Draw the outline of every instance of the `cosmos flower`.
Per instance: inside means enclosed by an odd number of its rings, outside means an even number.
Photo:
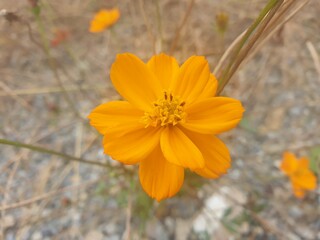
[[[94,17],[91,22],[89,31],[93,33],[101,32],[110,27],[116,23],[120,17],[120,13],[118,8],[112,8],[114,9],[106,10],[108,9],[103,9],[96,13]]]
[[[61,29],[58,29],[54,31],[54,37],[51,41],[51,43],[50,41],[52,47],[56,47],[67,40],[69,37],[69,33],[70,35],[69,31]]]
[[[312,171],[310,171],[309,166],[309,161],[308,159],[304,157],[300,159],[297,159],[294,154],[293,154],[289,152],[285,152],[283,155],[283,160],[281,164],[280,169],[290,178],[294,195],[298,198],[303,198],[305,195],[305,191],[308,190],[314,190],[316,187],[316,178]]]
[[[184,182],[184,168],[188,169],[206,178],[216,178],[226,173],[231,164],[230,154],[225,144],[214,135],[230,130],[235,127],[241,119],[244,111],[240,101],[226,97],[215,97],[216,90],[218,84],[216,78],[211,74],[207,60],[200,56],[192,56],[183,64],[179,66],[175,58],[164,54],[153,56],[146,64],[133,54],[118,54],[111,68],[110,77],[115,88],[126,101],[113,101],[102,104],[94,109],[89,116],[90,122],[104,137],[103,144],[105,153],[109,155],[114,159],[125,164],[139,164],[139,176],[142,187],[151,197],[159,200],[173,196],[178,192]]]

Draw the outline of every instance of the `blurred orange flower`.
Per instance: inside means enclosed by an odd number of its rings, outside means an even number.
[[[69,31],[60,29],[56,29],[54,33],[54,37],[51,41],[51,46],[54,47],[55,47],[61,44],[61,43],[66,41],[69,37]]]
[[[294,195],[298,198],[303,198],[305,195],[305,191],[308,190],[314,190],[316,187],[316,177],[313,173],[309,168],[309,161],[308,159],[304,157],[300,159],[297,159],[294,154],[293,154],[289,152],[285,152],[283,155],[283,160],[281,164],[280,169],[290,178]]]
[[[111,68],[110,77],[115,88],[126,101],[113,101],[102,104],[94,109],[89,116],[90,122],[104,137],[104,152],[114,159],[126,164],[133,164],[140,163],[139,174],[143,189],[153,198],[160,200],[173,196],[178,192],[184,182],[184,168],[189,169],[206,178],[216,178],[226,173],[231,164],[230,154],[225,144],[214,135],[230,130],[238,124],[242,117],[244,110],[240,101],[225,97],[215,97],[218,82],[215,77],[211,74],[207,60],[200,56],[191,56],[180,68],[175,58],[164,54],[153,56],[146,64],[133,54],[118,54]]]
[[[106,10],[108,9],[103,9],[96,13],[93,19],[92,19],[89,31],[93,33],[101,32],[110,27],[117,22],[120,17],[120,13],[118,8],[112,8],[114,9]]]

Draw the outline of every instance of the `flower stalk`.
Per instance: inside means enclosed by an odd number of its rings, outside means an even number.
[[[258,17],[245,33],[240,42],[236,45],[232,55],[229,63],[218,78],[219,80],[219,86],[216,94],[220,94],[224,88],[238,68],[244,59],[255,44],[263,32],[282,4],[284,0],[270,0],[260,13]]]
[[[34,151],[42,153],[44,153],[61,157],[69,161],[74,161],[82,163],[94,165],[102,167],[109,167],[109,165],[105,163],[93,161],[88,160],[69,155],[59,152],[49,149],[44,148],[42,147],[29,144],[27,144],[15,141],[12,141],[4,139],[0,139],[0,144],[9,145],[14,147],[25,148]]]

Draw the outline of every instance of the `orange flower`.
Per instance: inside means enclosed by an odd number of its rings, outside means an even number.
[[[281,164],[280,169],[290,178],[294,195],[298,198],[303,198],[305,195],[305,191],[308,190],[314,190],[316,187],[316,178],[312,171],[309,170],[309,161],[308,159],[304,157],[300,159],[296,159],[295,155],[289,152],[285,152],[283,155],[283,160]]]
[[[59,45],[63,42],[67,40],[69,37],[69,31],[60,29],[57,29],[54,33],[54,37],[51,41],[51,46],[54,47],[58,46]]]
[[[114,8],[109,10],[103,9],[101,10],[97,13],[96,14],[92,20],[91,23],[89,31],[93,33],[100,32],[104,31],[105,29],[110,27],[117,22],[120,17],[120,13],[118,8]]]
[[[180,68],[175,58],[162,54],[154,56],[146,64],[134,55],[127,53],[118,55],[111,68],[110,76],[113,84],[118,92],[127,101],[114,101],[102,104],[94,109],[89,116],[90,122],[104,137],[104,152],[114,159],[126,164],[133,164],[140,163],[139,174],[142,187],[152,198],[156,198],[158,201],[176,194],[182,186],[184,178],[184,168],[189,169],[206,178],[216,178],[226,173],[231,164],[230,154],[225,144],[214,135],[227,131],[235,127],[241,119],[244,111],[240,101],[225,97],[214,97],[218,84],[216,78],[211,74],[207,60],[200,56],[191,56]]]

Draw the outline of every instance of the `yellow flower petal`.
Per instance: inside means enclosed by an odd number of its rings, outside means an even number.
[[[298,160],[297,161],[298,165],[297,168],[309,169],[309,159],[305,157],[303,157]]]
[[[159,143],[160,136],[161,132],[159,128],[149,128],[135,129],[131,131],[123,133],[122,129],[116,127],[114,128],[108,129],[108,131],[104,137],[103,143],[104,147],[104,152],[109,155],[115,160],[119,161],[125,164],[134,164],[147,157],[155,148]]]
[[[125,54],[118,54],[116,59],[111,68],[110,76],[113,84],[121,96],[134,105],[138,108],[145,111],[152,110],[152,103],[158,99],[163,93],[161,85],[151,70],[139,58],[132,54],[127,53]]]
[[[120,13],[118,8],[114,8],[109,10],[105,9],[100,10],[94,17],[91,22],[89,31],[93,33],[101,32],[102,31],[116,23],[120,17]]]
[[[192,141],[177,127],[166,127],[163,131],[161,135],[160,143],[161,145],[161,149],[167,161],[173,164],[194,170],[195,169],[203,168],[205,165],[203,157],[200,151]]]
[[[125,101],[115,101],[102,104],[97,107],[90,113],[88,117],[90,120],[90,124],[96,128],[101,134],[105,134],[108,128],[114,127],[118,125],[123,125],[125,128],[130,122],[138,124],[136,125],[141,125],[141,129],[143,127],[143,123],[139,123],[144,113],[140,110],[136,108],[129,103]]]
[[[221,97],[213,97],[195,103],[190,106],[186,107],[187,119],[185,123],[181,123],[183,127],[196,132],[206,134],[218,134],[224,132],[233,128],[239,123],[242,117],[244,110],[242,106],[240,101],[231,98]]]
[[[194,171],[201,176],[207,178],[218,178],[223,174],[227,173],[227,171],[231,166],[231,159],[228,148],[226,146],[221,140],[216,137],[212,135],[205,135],[192,132],[188,131],[184,131],[186,134],[199,149],[204,157],[205,163],[205,167],[201,169],[195,169]]]
[[[160,200],[172,196],[178,192],[183,182],[184,174],[184,168],[188,168],[207,178],[216,178],[227,172],[231,161],[229,152],[225,144],[213,135],[233,128],[240,120],[244,110],[240,102],[233,99],[221,97],[213,97],[216,93],[218,82],[210,72],[208,63],[204,57],[191,57],[179,68],[177,61],[172,57],[162,54],[152,57],[147,64],[132,54],[119,54],[111,68],[110,77],[113,84],[119,93],[128,102],[115,102],[99,106],[89,116],[92,125],[98,129],[104,136],[104,147],[105,153],[110,155],[114,159],[126,164],[140,163],[140,181],[145,191],[152,197]]]
[[[139,171],[140,181],[143,188],[147,193],[151,197],[157,199],[157,201],[174,196],[180,189],[183,183],[184,177],[184,168],[170,163],[166,161],[159,147],[157,149],[151,153],[151,155],[141,161]]]
[[[289,175],[296,171],[298,167],[298,161],[295,156],[295,155],[289,152],[284,152],[283,156],[283,160],[280,167],[281,170],[288,175]]]
[[[283,156],[283,160],[281,164],[280,168],[284,173],[290,177],[291,182],[293,190],[295,196],[299,198],[303,198],[305,194],[305,190],[312,190],[316,189],[317,181],[316,177],[313,173],[309,168],[309,161],[308,159],[304,157],[299,160],[297,159],[295,155],[289,152],[284,152]]]
[[[305,158],[307,157],[302,157],[302,158],[298,160],[298,165],[296,174],[295,174],[292,176],[293,180],[297,182],[301,187],[307,190],[314,190],[316,189],[317,181],[316,177],[313,172],[309,169],[309,159]]]
[[[212,74],[210,74],[210,77],[206,86],[202,92],[198,97],[198,100],[200,100],[204,98],[207,98],[214,97],[216,94],[218,86],[218,82],[214,75]]]
[[[294,184],[306,190],[314,190],[316,187],[317,181],[315,175],[308,169],[300,169],[296,174],[292,175],[291,180]]]
[[[163,89],[168,90],[169,88],[170,83],[173,82],[174,79],[179,71],[179,67],[178,63],[175,58],[172,57],[162,53],[161,54],[153,56],[149,61],[147,64],[150,70],[154,73],[158,80],[161,84]]]
[[[170,86],[172,90],[174,96],[180,96],[182,100],[186,102],[186,104],[190,104],[197,100],[198,98],[204,90],[208,83],[210,76],[210,71],[209,66],[207,61],[204,57],[198,56],[192,56],[182,65],[177,76]]]
[[[304,198],[305,194],[305,190],[298,185],[297,185],[293,183],[292,184],[293,192],[296,197],[300,199]]]

